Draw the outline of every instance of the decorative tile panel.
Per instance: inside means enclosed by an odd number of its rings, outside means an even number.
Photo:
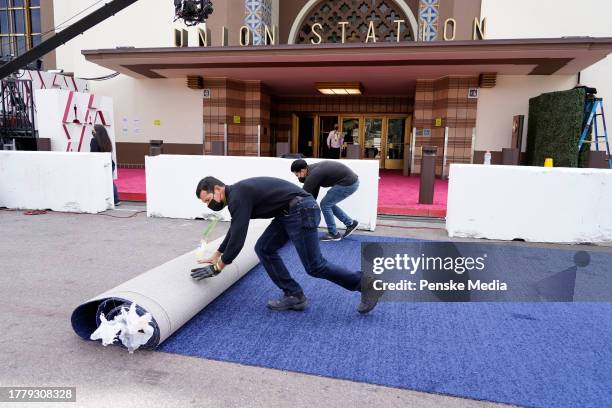
[[[419,11],[419,30],[418,41],[434,41],[438,39],[438,30],[439,8],[439,0],[420,0]]]
[[[266,25],[272,29],[272,0],[245,0],[245,14],[244,25],[248,27],[253,34],[253,45],[261,45],[265,43],[265,27]]]

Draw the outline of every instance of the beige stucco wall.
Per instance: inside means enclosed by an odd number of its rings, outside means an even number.
[[[552,76],[498,76],[495,88],[485,89],[480,88],[477,109],[475,150],[485,150],[498,151],[505,147],[510,147],[512,128],[512,120],[514,115],[523,115],[527,118],[529,99],[544,93],[564,89],[569,89],[575,85],[575,75],[554,75]],[[527,120],[525,121],[524,136],[527,132]],[[524,142],[523,148],[524,150],[526,138],[523,138]]]
[[[90,81],[91,92],[113,97],[114,103],[114,112],[117,142],[147,142],[151,139],[162,139],[169,143],[201,143],[203,127],[202,117],[203,113],[201,92],[188,89],[184,79],[172,80],[138,80],[121,75],[113,79],[100,82]],[[57,67],[83,78],[98,77],[112,72],[97,65],[87,62],[80,51],[84,49],[114,48],[118,46],[151,47],[174,47],[173,28],[186,28],[180,23],[173,23],[174,9],[173,2],[169,0],[141,0],[57,49],[56,53]],[[86,7],[81,0],[55,0],[54,5],[54,21],[61,23]],[[227,2],[215,2],[215,13],[210,20],[210,24],[221,26],[230,13]],[[191,40],[194,44],[197,37],[196,28],[190,28]],[[161,120],[161,126],[154,125],[155,120]],[[242,4],[243,0],[230,0]],[[243,13],[232,14],[243,17]]]
[[[612,25],[609,20],[612,13],[612,2],[608,0],[584,0],[579,2],[551,0],[515,0],[511,1],[489,0],[482,0],[481,16],[487,18],[487,38],[492,39],[515,38],[557,38],[568,36],[612,37]],[[528,114],[528,99],[541,93],[572,88],[577,82],[577,76],[554,76],[543,76],[499,77],[497,87],[491,90],[481,89],[478,104],[477,135],[476,150],[499,150],[503,147],[509,147],[512,116],[518,114]],[[612,98],[612,57],[608,55],[606,59],[581,72],[581,83],[598,88],[598,96],[604,97],[604,104]]]

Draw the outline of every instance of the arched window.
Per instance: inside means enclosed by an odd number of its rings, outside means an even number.
[[[309,10],[301,21],[301,25],[295,39],[295,43],[309,43],[313,40],[318,43],[318,38],[313,32],[312,28],[315,23],[320,23],[323,29],[317,30],[325,43],[338,43],[342,41],[342,27],[337,23],[345,21],[349,23],[346,27],[346,43],[364,42],[367,38],[370,21],[374,23],[377,42],[397,42],[397,20],[405,20],[400,26],[399,36],[401,41],[414,41],[415,36],[412,29],[411,19],[393,0],[322,0]]]

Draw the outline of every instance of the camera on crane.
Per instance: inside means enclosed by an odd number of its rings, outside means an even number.
[[[187,26],[192,26],[206,22],[209,15],[213,13],[213,5],[211,0],[174,0],[175,8],[175,21],[178,19],[182,19]]]

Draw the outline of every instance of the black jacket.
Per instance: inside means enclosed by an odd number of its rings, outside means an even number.
[[[305,182],[303,187],[305,191],[311,194],[316,198],[318,197],[320,187],[330,187],[336,185],[349,186],[358,181],[358,176],[347,166],[337,161],[323,161],[309,165]]]
[[[306,197],[310,195],[298,186],[287,181],[271,177],[255,177],[243,180],[235,184],[225,186],[225,198],[232,218],[229,230],[218,251],[224,254],[220,257],[224,264],[231,264],[243,247],[248,230],[250,219],[267,219],[282,215],[283,210],[287,209],[290,201],[297,196]]]

